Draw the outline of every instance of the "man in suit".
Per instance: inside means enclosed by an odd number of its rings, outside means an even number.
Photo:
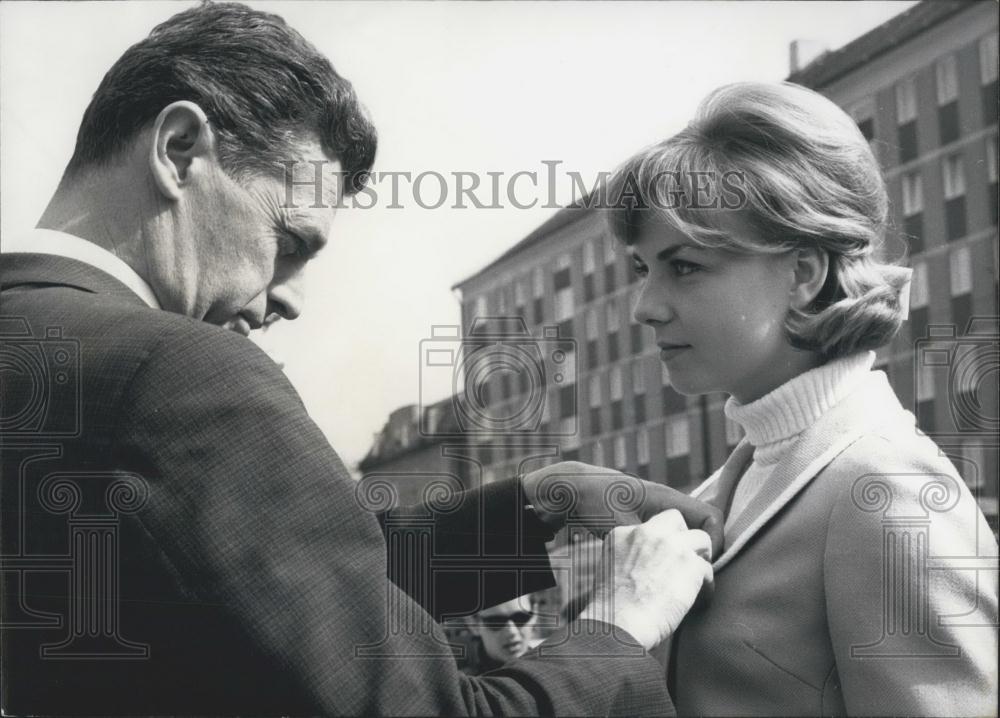
[[[405,510],[359,490],[277,366],[245,337],[273,317],[293,319],[302,311],[302,269],[329,238],[334,206],[361,186],[374,157],[375,134],[348,84],[313,47],[277,17],[232,4],[208,4],[179,13],[127,51],[109,71],[84,115],[73,158],[36,231],[4,239],[2,290],[3,373],[2,452],[3,709],[14,714],[303,714],[666,713],[671,710],[659,666],[647,651],[672,633],[711,574],[709,536],[688,524],[716,531],[719,514],[661,488],[633,482],[640,499],[612,516],[621,523],[605,546],[606,569],[580,619],[532,654],[480,679],[459,675],[437,619],[474,611],[552,583],[544,542],[567,520],[566,511],[545,504],[546,480],[574,472],[579,516],[599,514],[608,481],[577,465],[564,465]],[[321,204],[300,184],[288,203],[281,171],[290,163],[323,169]],[[406,553],[429,530],[431,551]]]

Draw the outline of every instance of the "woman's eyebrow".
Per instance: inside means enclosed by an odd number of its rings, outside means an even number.
[[[656,261],[663,262],[668,260],[681,250],[688,249],[696,251],[700,251],[705,249],[697,245],[688,243],[679,243],[670,246],[659,251],[656,255]],[[645,261],[638,253],[633,250],[631,256],[641,262]]]

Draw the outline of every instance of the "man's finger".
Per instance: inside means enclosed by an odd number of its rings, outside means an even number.
[[[724,536],[724,523],[721,510],[712,505],[666,486],[646,482],[645,500],[639,512],[640,519],[644,521],[667,509],[676,509],[682,514],[688,527],[702,529],[710,536],[714,557],[721,554]]]
[[[662,531],[666,533],[677,533],[687,530],[687,525],[683,516],[677,509],[671,508],[657,514],[641,525],[653,530]]]
[[[706,561],[711,563],[713,554],[711,539],[709,535],[704,531],[700,529],[689,529],[683,537],[685,544],[693,550],[698,555]]]

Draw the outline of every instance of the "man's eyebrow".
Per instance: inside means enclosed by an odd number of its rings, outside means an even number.
[[[306,249],[309,254],[317,254],[327,243],[327,238],[325,234],[309,222],[296,222],[296,216],[282,216],[282,223],[284,230],[292,234],[306,245]]]
[[[308,250],[311,254],[315,254],[325,247],[328,241],[326,235],[322,232],[312,226],[307,226],[297,230],[297,233],[307,245]]]

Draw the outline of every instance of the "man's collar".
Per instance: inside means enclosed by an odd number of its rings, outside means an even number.
[[[156,296],[148,283],[125,262],[114,254],[87,240],[60,231],[36,228],[16,235],[9,239],[5,237],[1,249],[4,254],[21,253],[48,254],[76,260],[85,263],[110,275],[129,288],[149,306],[156,309],[161,308]]]

